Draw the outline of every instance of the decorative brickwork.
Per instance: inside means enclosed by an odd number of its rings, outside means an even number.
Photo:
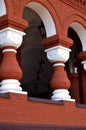
[[[56,29],[57,31],[57,35],[63,37],[61,36],[67,35],[68,25],[69,27],[70,23],[76,21],[82,24],[86,27],[85,20],[85,15],[86,9],[82,7],[80,9],[80,5],[76,2],[74,1],[76,0],[62,0],[54,1],[48,0],[48,1],[46,0],[42,1],[38,0],[34,1],[36,0],[29,1],[31,0],[17,1],[13,1],[7,2],[9,1],[5,0],[7,10],[7,14],[9,14],[7,15],[0,18],[1,23],[0,24],[2,29],[2,27],[4,28],[9,26],[17,29],[23,30],[28,26],[26,22],[24,21],[26,20],[22,20],[23,11],[26,5],[30,3],[31,2],[37,2],[41,4],[46,8],[48,9],[52,17],[55,22]],[[66,26],[65,24],[66,21]],[[9,15],[9,17],[7,16]],[[63,29],[64,27],[64,31]],[[65,3],[67,4],[64,4]],[[71,13],[68,13],[69,12]],[[80,13],[81,12],[83,13]]]
[[[86,0],[74,0],[74,1],[84,7],[86,7]]]
[[[73,7],[71,8],[74,8],[78,10],[79,10],[79,11],[84,13],[86,10],[85,6],[86,8],[86,0],[69,0],[71,1],[67,0],[62,0],[62,1],[71,6]]]

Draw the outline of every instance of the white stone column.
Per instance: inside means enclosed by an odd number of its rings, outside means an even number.
[[[20,83],[19,81],[22,76],[22,72],[21,69],[18,64],[16,57],[16,53],[17,53],[16,49],[20,47],[23,39],[23,37],[25,34],[25,33],[9,27],[7,28],[6,28],[2,30],[0,30],[0,48],[2,49],[3,57],[2,62],[0,66],[0,77],[2,80],[2,82],[0,84],[1,85],[0,89],[0,93],[14,92],[15,93],[25,93],[23,92],[22,92],[22,88],[20,87]]]
[[[46,54],[47,52],[47,57],[50,62],[53,63],[54,70],[52,78],[50,84],[52,89],[54,90],[52,94],[53,96],[50,98],[53,100],[58,100],[56,101],[63,100],[74,101],[69,94],[68,88],[69,90],[70,86],[70,82],[64,69],[65,64],[64,64],[69,58],[69,54],[71,50],[62,46],[58,45],[58,46],[53,47],[45,50]]]

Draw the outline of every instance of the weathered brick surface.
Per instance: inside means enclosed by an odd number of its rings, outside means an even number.
[[[63,126],[79,126],[86,127],[86,108],[84,108],[76,107],[76,104],[73,102],[64,101],[63,104],[51,104],[43,102],[39,102],[31,101],[28,100],[26,95],[18,94],[9,93],[10,98],[2,98],[0,96],[0,123],[4,123],[21,124],[35,124],[46,125]]]

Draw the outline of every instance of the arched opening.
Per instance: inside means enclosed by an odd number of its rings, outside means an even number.
[[[86,44],[85,46],[86,42],[86,30],[80,23],[74,22],[70,24],[70,27],[74,29],[74,30],[77,34],[81,41],[83,51],[86,51]]]
[[[25,31],[26,35],[25,35],[21,49],[21,59],[22,65],[21,63],[23,74],[22,83],[22,87],[24,91],[27,91],[29,96],[44,98],[50,98],[51,96],[50,83],[51,75],[52,77],[53,68],[51,64],[47,59],[46,55],[44,51],[44,47],[42,45],[42,39],[49,37],[56,34],[55,25],[53,19],[48,11],[45,7],[40,4],[35,2],[31,2],[25,7],[23,15],[23,18],[28,21],[29,25],[27,29]]]
[[[42,5],[40,3],[34,2],[29,2],[31,3],[27,4],[27,8],[28,7],[35,11],[40,17],[46,29],[46,37],[48,37],[52,36],[56,34],[56,30],[54,21],[51,15],[47,9]]]
[[[72,23],[69,28],[68,31],[68,37],[72,39],[73,40],[73,44],[71,48],[70,58],[66,64],[67,65],[66,67],[68,74],[68,76],[71,82],[71,94],[72,98],[75,98],[76,100],[76,102],[80,103],[84,103],[84,96],[83,98],[84,94],[83,91],[84,87],[83,78],[85,75],[85,71],[84,73],[83,67],[81,63],[81,60],[79,58],[79,53],[84,50],[85,50],[85,44],[84,46],[85,42],[85,32],[83,26],[78,23]]]

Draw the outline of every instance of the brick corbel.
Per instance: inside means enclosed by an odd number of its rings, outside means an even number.
[[[3,15],[5,16],[0,17],[0,30],[5,28],[10,27],[18,30],[23,31],[28,27],[28,25],[27,21],[24,20],[15,16],[10,17],[7,15]]]
[[[66,37],[65,39],[65,37],[61,37],[61,38],[56,35],[49,37],[43,40],[42,42],[43,46],[47,49],[52,47],[57,46],[59,45],[64,47],[69,48],[72,46],[73,42],[72,40]]]

